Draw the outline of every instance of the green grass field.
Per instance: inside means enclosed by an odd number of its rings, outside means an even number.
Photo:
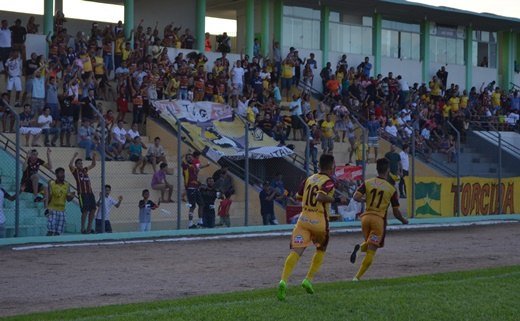
[[[353,282],[317,283],[315,295],[308,295],[298,286],[289,287],[286,302],[277,302],[275,289],[265,289],[154,302],[91,308],[75,309],[7,318],[5,320],[146,320],[293,320],[301,321],[306,320],[368,320],[372,321],[431,320],[445,321],[449,320],[516,321],[520,320],[520,266],[410,277]]]

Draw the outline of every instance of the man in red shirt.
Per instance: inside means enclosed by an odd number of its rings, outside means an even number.
[[[87,172],[91,170],[96,166],[96,153],[93,153],[91,165],[87,167],[83,167],[82,159],[77,159],[78,153],[76,152],[70,162],[69,167],[77,183],[77,190],[79,198],[79,202],[82,214],[81,219],[81,233],[86,234],[90,233],[95,235],[95,231],[92,228],[92,223],[95,217],[96,211],[96,203],[94,194],[92,190],[90,178]],[[85,230],[85,221],[88,215],[87,227]]]

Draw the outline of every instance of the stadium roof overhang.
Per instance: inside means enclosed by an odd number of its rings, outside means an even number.
[[[520,31],[520,19],[505,17],[487,13],[478,13],[446,7],[440,7],[417,3],[410,2],[403,0],[284,0],[284,4],[319,9],[321,5],[327,5],[333,10],[341,12],[345,14],[354,15],[371,16],[375,13],[381,13],[384,19],[392,20],[409,23],[419,23],[425,19],[445,25],[460,26],[472,26],[475,30],[496,31]],[[245,0],[207,0],[207,6],[208,12],[223,15],[223,18],[233,18],[233,12],[236,16],[236,9],[245,5]],[[100,2],[123,4],[124,0],[88,0]]]
[[[384,19],[392,20],[409,23],[419,23],[426,19],[440,24],[456,26],[471,26],[475,29],[489,31],[520,31],[520,20],[515,18],[505,17],[487,13],[478,13],[446,7],[439,7],[400,0],[323,0],[319,1],[315,0],[287,0],[283,2],[287,5],[306,6],[318,9],[320,5],[327,5],[333,10],[345,13],[351,15],[358,15],[371,16],[375,13],[380,13]]]

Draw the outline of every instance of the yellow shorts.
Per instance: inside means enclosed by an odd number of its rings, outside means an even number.
[[[386,220],[380,216],[369,214],[365,214],[361,216],[361,221],[362,231],[366,242],[378,247],[381,248],[384,246],[384,242],[386,227]]]
[[[293,230],[291,240],[290,248],[305,248],[309,246],[312,241],[319,250],[325,251],[328,244],[329,238],[329,227],[328,222],[324,218],[320,219],[311,219],[306,216],[301,215],[296,224]]]

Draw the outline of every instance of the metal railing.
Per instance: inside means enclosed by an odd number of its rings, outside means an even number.
[[[457,216],[461,216],[461,179],[460,169],[461,141],[461,135],[459,130],[449,121],[447,121],[447,123],[456,134],[457,135],[456,148],[457,157],[456,162],[456,168],[457,190],[456,195],[457,199]]]

